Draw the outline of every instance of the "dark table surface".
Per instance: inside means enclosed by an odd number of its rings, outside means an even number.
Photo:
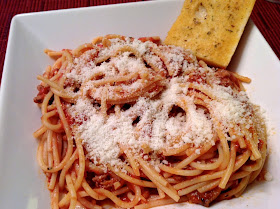
[[[10,25],[13,16],[17,14],[24,13],[43,11],[62,9],[84,7],[111,4],[142,1],[140,0],[0,0],[0,85],[1,81],[4,61],[7,44]],[[263,0],[256,0],[255,6],[251,15],[251,19],[252,19],[279,59],[280,59],[280,4],[273,3]]]

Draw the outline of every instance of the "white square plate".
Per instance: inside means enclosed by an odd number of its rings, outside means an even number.
[[[163,40],[169,29],[180,12],[183,0],[168,0],[114,5],[64,10],[19,15],[13,18],[10,33],[4,67],[0,99],[0,209],[29,208],[38,208],[42,209],[50,207],[49,193],[46,188],[44,175],[40,170],[36,160],[37,141],[31,135],[40,125],[40,111],[32,101],[37,92],[36,87],[39,83],[36,79],[37,75],[42,73],[46,66],[53,62],[43,52],[44,48],[59,50],[63,48],[72,48],[89,41],[95,36],[113,33],[136,37],[160,35]],[[249,187],[241,198],[221,202],[212,206],[213,209],[232,208],[250,208],[254,209],[261,208],[279,208],[280,183],[278,177],[280,173],[280,165],[279,161],[280,149],[279,133],[280,129],[280,99],[279,95],[280,89],[280,65],[279,61],[253,23],[249,22],[231,64],[230,69],[253,79],[251,84],[247,86],[249,94],[253,102],[260,105],[266,110],[270,123],[275,129],[269,140],[270,153],[267,166],[273,177],[273,181],[257,183]],[[184,204],[185,208],[204,208],[196,205]],[[181,208],[182,204],[164,207],[165,208]]]

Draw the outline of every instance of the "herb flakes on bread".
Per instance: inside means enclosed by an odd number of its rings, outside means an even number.
[[[198,58],[203,60],[211,66],[226,68],[228,65],[235,51],[237,46],[253,8],[255,0],[185,0],[181,13],[170,30],[165,40],[165,44],[181,46],[181,47],[192,50]]]

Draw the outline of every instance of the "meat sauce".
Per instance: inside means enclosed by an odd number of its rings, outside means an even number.
[[[40,84],[40,85],[37,86],[38,93],[36,97],[34,98],[34,102],[37,103],[42,103],[45,96],[49,91],[50,87],[48,86],[49,87],[44,87],[44,86]]]
[[[220,85],[227,87],[229,86],[234,87],[235,85],[239,87],[239,84],[238,79],[229,72],[225,70],[219,69],[216,72],[216,77],[219,78],[220,82]]]
[[[150,41],[156,44],[159,44],[160,42],[160,38],[158,37],[140,37],[139,40],[143,42]]]
[[[201,206],[209,207],[210,203],[214,201],[220,194],[222,190],[222,189],[218,187],[208,192],[202,193],[197,192],[199,191],[195,191],[191,193],[186,195],[188,199],[188,202],[203,205]]]

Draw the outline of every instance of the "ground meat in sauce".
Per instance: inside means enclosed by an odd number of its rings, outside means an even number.
[[[33,98],[35,99],[33,99],[35,103],[42,103],[46,94],[49,92],[50,87],[44,87],[44,86],[40,84],[40,85],[37,86],[38,93],[36,97]]]
[[[227,87],[229,86],[234,87],[234,83],[236,85],[238,85],[238,81],[236,77],[232,75],[229,71],[221,69],[218,69],[215,74],[216,77],[219,78],[220,82],[220,85]]]
[[[201,206],[209,207],[210,203],[214,201],[220,194],[222,190],[222,189],[218,187],[208,192],[202,193],[197,192],[199,191],[195,191],[191,193],[186,195],[188,198],[188,202],[203,205]]]
[[[110,172],[103,174],[99,175],[95,174],[92,172],[88,172],[87,175],[87,182],[92,186],[90,187],[97,188],[102,188],[112,190],[113,184],[118,181],[120,182],[121,180],[120,178],[116,176],[112,173]]]

